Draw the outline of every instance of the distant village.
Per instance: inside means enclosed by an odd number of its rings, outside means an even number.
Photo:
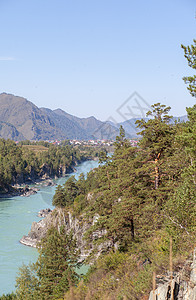
[[[109,140],[82,140],[72,139],[74,140],[69,140],[69,142],[70,144],[76,146],[74,145],[93,146],[113,146],[114,142],[115,141]],[[60,140],[48,140],[47,142],[51,143],[55,145],[60,145],[62,141]],[[138,140],[136,140],[128,139],[128,140],[132,146],[137,146],[138,142]]]

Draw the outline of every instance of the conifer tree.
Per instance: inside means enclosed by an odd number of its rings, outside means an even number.
[[[174,132],[175,134],[174,128],[169,122],[172,117],[168,115],[170,108],[160,104],[159,103],[152,105],[152,111],[147,112],[147,116],[154,117],[146,122],[144,119],[136,121],[137,127],[143,129],[139,134],[143,136],[139,144],[141,151],[142,149],[141,155],[145,158],[144,166],[154,182],[154,186],[155,190],[159,188],[161,177],[161,165],[163,162],[164,157],[169,157],[172,153],[172,142],[174,138]]]
[[[16,279],[16,288],[17,299],[37,300],[39,299],[45,300],[62,298],[70,286],[74,286],[78,280],[78,276],[75,271],[75,268],[79,266],[78,259],[79,253],[76,248],[76,243],[71,233],[67,235],[63,227],[61,227],[59,231],[53,227],[49,229],[45,238],[41,240],[38,250],[39,254],[38,261],[34,264],[25,265],[20,268],[18,276]]]
[[[38,260],[36,264],[37,270],[37,274],[39,278],[40,284],[39,291],[42,298],[40,299],[57,299],[64,296],[65,291],[69,290],[70,279],[74,285],[78,277],[74,270],[77,265],[78,253],[76,250],[76,243],[71,234],[70,235],[66,235],[63,228],[61,228],[60,233],[56,228],[51,228],[47,233],[46,237],[42,240],[39,249],[39,256]]]
[[[196,184],[196,105],[195,105],[191,108],[187,108],[187,112],[188,118],[189,119],[184,126],[182,134],[178,136],[178,141],[183,145],[188,161],[189,164],[186,169],[186,173],[190,175],[195,186]]]
[[[192,69],[196,69],[196,41],[194,38],[193,43],[193,45],[189,46],[185,47],[187,46],[181,45],[181,47],[182,47],[184,51],[184,55],[187,60],[188,64]],[[190,93],[193,97],[196,97],[196,75],[192,75],[194,76],[188,76],[183,78],[184,82],[189,85],[188,86],[187,88]]]
[[[21,300],[25,299],[30,300],[35,300],[40,298],[41,299],[39,292],[39,279],[36,272],[36,268],[35,264],[29,264],[28,266],[24,265],[23,266],[19,268],[18,276],[16,278],[16,291],[17,299]]]
[[[64,207],[66,205],[66,201],[63,187],[60,185],[58,185],[55,191],[55,195],[54,195],[52,204],[57,207]]]

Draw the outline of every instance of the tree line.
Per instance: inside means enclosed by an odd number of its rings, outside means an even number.
[[[0,139],[0,192],[10,191],[11,186],[17,183],[21,184],[29,180],[33,181],[43,175],[42,173],[46,172],[48,176],[54,177],[55,175],[58,176],[62,175],[62,167],[65,171],[65,172],[78,163],[88,159],[92,158],[92,152],[88,149],[85,151],[80,151],[80,149],[68,144],[68,142],[64,143],[61,145],[54,145],[50,143],[46,142],[36,142],[24,141],[17,144],[11,140]],[[94,150],[94,155],[96,155]]]

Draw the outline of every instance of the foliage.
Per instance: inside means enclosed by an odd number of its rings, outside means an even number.
[[[5,294],[7,295],[3,294],[4,295],[0,296],[0,300],[13,300],[17,299],[16,294],[12,293],[10,294]]]
[[[187,109],[189,121],[185,123],[172,123],[169,114],[170,107],[158,103],[151,106],[152,110],[147,114],[152,119],[136,121],[141,130],[140,134],[142,137],[137,147],[132,147],[126,139],[123,128],[120,129],[120,133],[115,142],[115,150],[112,157],[108,158],[105,153],[101,153],[101,166],[89,173],[86,179],[82,178],[81,182],[72,179],[73,190],[70,194],[69,201],[66,201],[66,208],[83,216],[87,221],[97,219],[86,233],[85,237],[89,243],[93,243],[95,247],[91,257],[100,249],[100,244],[104,243],[104,250],[98,261],[94,263],[88,274],[78,286],[70,291],[78,299],[106,299],[111,296],[118,300],[126,296],[129,299],[139,299],[151,288],[152,276],[152,270],[163,271],[168,270],[170,235],[173,239],[174,268],[178,258],[183,256],[194,246],[196,229],[195,222],[196,201],[195,186],[195,155],[196,151],[195,136],[195,106]],[[69,291],[64,299],[71,299]],[[68,195],[66,187],[62,187],[64,193]]]
[[[78,253],[76,250],[75,241],[72,236],[72,234],[66,235],[62,227],[59,232],[56,228],[51,228],[47,233],[47,235],[41,242],[39,246],[39,257],[36,264],[25,265],[20,268],[18,276],[16,279],[16,288],[17,299],[57,299],[61,298],[71,285],[75,285],[78,280],[78,276],[74,270],[78,266],[77,259]]]
[[[19,269],[18,275],[16,279],[16,285],[17,289],[16,291],[17,299],[34,299],[34,300],[38,298],[39,296],[38,290],[39,286],[39,280],[36,273],[36,268],[35,264],[29,264],[28,266],[24,265],[21,267]]]
[[[181,45],[181,47],[182,47],[184,51],[184,55],[187,60],[188,64],[192,69],[196,69],[196,41],[194,38],[193,43],[193,45],[189,46],[185,47],[187,46]],[[192,75],[194,76],[188,76],[183,78],[184,82],[187,84],[189,84],[187,88],[191,95],[195,97],[196,97],[196,75]]]
[[[30,278],[31,286],[26,279],[24,286],[21,277],[17,292],[21,289],[27,299],[30,285],[31,297],[42,297],[42,299],[54,299],[63,298],[65,292],[65,299],[106,299],[110,297],[117,299],[139,299],[147,293],[151,287],[153,271],[162,272],[168,270],[169,252],[169,240],[172,235],[173,243],[174,268],[179,259],[184,259],[188,251],[194,246],[196,229],[195,222],[196,201],[195,176],[195,106],[187,109],[189,121],[185,123],[171,123],[169,113],[170,108],[157,102],[147,114],[153,118],[146,120],[141,120],[137,122],[142,137],[138,147],[132,147],[126,139],[123,128],[120,129],[120,135],[116,138],[114,154],[109,158],[105,153],[100,154],[101,162],[100,166],[89,173],[86,178],[82,173],[77,181],[72,175],[63,186],[58,186],[53,200],[53,204],[82,217],[83,221],[94,223],[85,234],[86,241],[94,244],[94,250],[90,258],[91,260],[97,254],[101,244],[105,245],[99,259],[95,260],[87,275],[79,283],[74,268],[77,264],[78,255],[75,251],[75,242],[65,234],[61,235],[58,231],[53,229],[48,232],[48,236],[43,240],[38,261],[35,266],[36,270],[36,277],[27,267],[25,277]],[[72,264],[72,255],[74,256]]]
[[[21,184],[29,180],[33,181],[43,175],[44,172],[46,172],[48,176],[61,176],[77,163],[81,161],[85,160],[89,158],[89,152],[82,153],[79,149],[76,149],[70,145],[66,144],[62,146],[54,145],[46,142],[42,142],[32,143],[29,141],[24,141],[17,145],[14,141],[8,140],[0,139],[0,191],[2,192],[7,191],[12,188],[9,186],[17,183]],[[64,169],[66,171],[61,171]]]
[[[53,205],[63,208],[75,215],[82,217],[82,221],[92,224],[85,234],[86,243],[95,246],[90,258],[93,264],[80,282],[75,272],[79,255],[76,250],[76,242],[73,238],[72,234],[68,235],[62,230],[52,228],[41,242],[39,250],[39,258],[36,264],[22,267],[17,280],[17,296],[26,299],[74,299],[81,300],[90,299],[94,300],[103,299],[142,299],[152,287],[152,271],[163,272],[169,269],[169,259],[170,239],[173,239],[173,262],[174,270],[178,268],[179,260],[184,261],[196,242],[196,105],[187,109],[188,119],[186,123],[171,122],[172,116],[168,115],[171,108],[157,102],[146,115],[151,118],[136,121],[141,137],[137,147],[132,147],[125,137],[125,132],[122,126],[114,144],[114,154],[109,158],[106,150],[102,149],[96,155],[99,159],[100,163],[99,167],[91,171],[86,179],[82,173],[78,180],[72,175],[63,186],[58,185],[53,201]],[[0,181],[1,187],[6,182],[12,182],[13,174],[28,173],[29,166],[33,167],[35,172],[40,172],[40,165],[46,164],[54,174],[58,173],[59,166],[63,165],[68,168],[75,161],[81,161],[90,154],[95,153],[93,149],[88,149],[83,145],[73,148],[66,141],[61,148],[46,144],[39,144],[49,150],[35,153],[29,150],[25,153],[11,141],[0,140]],[[196,70],[196,39],[193,45],[186,47],[182,45],[190,67]],[[189,84],[188,89],[192,96],[196,96],[196,75],[183,78]]]
[[[62,297],[65,291],[69,289],[70,281],[73,285],[77,280],[77,275],[74,271],[74,268],[77,264],[77,253],[75,243],[71,234],[66,236],[63,228],[60,233],[55,228],[51,228],[48,232],[47,236],[42,241],[39,250],[39,256],[38,260],[36,264],[37,268],[37,274],[39,278],[40,282],[40,292],[44,299],[52,299]]]

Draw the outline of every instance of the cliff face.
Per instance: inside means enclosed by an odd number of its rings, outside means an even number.
[[[92,242],[87,244],[86,240],[84,239],[84,235],[89,228],[96,222],[99,217],[98,215],[88,222],[83,220],[83,217],[81,216],[78,218],[72,216],[71,212],[65,213],[63,209],[57,208],[51,212],[42,220],[37,223],[33,221],[31,229],[27,236],[23,236],[20,242],[25,245],[33,247],[36,247],[38,242],[46,235],[48,229],[53,226],[59,229],[63,224],[65,227],[65,232],[68,233],[72,231],[74,239],[76,239],[77,247],[80,251],[80,261],[81,261],[87,258],[95,248],[93,241],[96,237],[104,234],[104,232],[94,232]],[[106,249],[110,248],[112,246],[111,242],[106,242],[99,245],[97,249],[96,256],[97,257]]]
[[[188,261],[186,265],[181,271],[174,274],[173,275],[173,279],[171,282],[169,274],[168,276],[157,276],[156,281],[158,285],[157,289],[153,292],[152,290],[150,294],[149,300],[168,300],[172,299],[170,294],[173,294],[173,300],[196,300],[196,248],[195,248],[192,261]]]
[[[20,241],[22,244],[33,247],[36,247],[38,242],[46,235],[48,229],[53,226],[60,230],[60,226],[64,225],[66,233],[72,232],[77,243],[77,247],[81,252],[79,260],[82,261],[88,258],[95,248],[93,241],[98,237],[102,236],[106,233],[103,231],[97,231],[93,232],[93,237],[90,243],[84,239],[84,235],[89,228],[100,218],[97,214],[93,219],[88,221],[84,220],[83,216],[78,217],[74,217],[71,212],[66,212],[62,209],[56,208],[52,212],[48,212],[48,215],[43,219],[37,223],[33,222],[31,229],[28,236],[24,236]],[[156,278],[156,283],[157,289],[153,292],[150,293],[149,300],[172,300],[171,295],[173,292],[173,300],[196,300],[196,247],[192,259],[189,260],[179,272],[173,273],[173,280],[171,281],[169,273],[163,276],[159,274]],[[93,259],[89,259],[88,263],[92,262],[104,251],[118,245],[112,245],[111,242],[106,242],[99,245],[96,249],[96,255]]]

